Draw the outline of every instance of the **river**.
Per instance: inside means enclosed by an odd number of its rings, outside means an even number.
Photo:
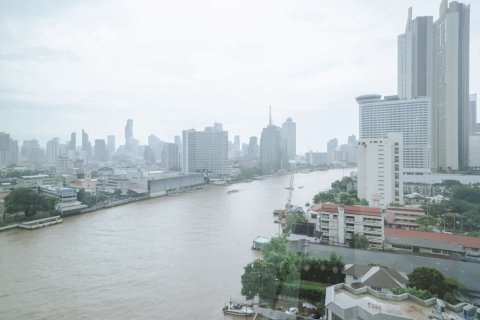
[[[264,180],[225,186],[213,187],[176,196],[156,198],[65,219],[62,224],[34,231],[14,229],[0,234],[0,319],[224,319],[221,307],[231,297],[241,298],[241,277],[244,266],[255,259],[259,253],[250,249],[253,240],[259,235],[270,237],[278,232],[278,225],[273,223],[272,210],[284,207],[288,195],[289,175],[268,177]],[[327,189],[334,180],[350,173],[350,169],[295,174],[292,204],[304,205],[316,192]],[[240,190],[235,193],[226,194],[231,189]]]

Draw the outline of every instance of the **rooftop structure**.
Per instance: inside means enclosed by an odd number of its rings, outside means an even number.
[[[387,294],[378,292],[367,287],[358,289],[354,289],[343,283],[335,285],[326,288],[325,304],[327,313],[327,319],[331,320],[348,319],[355,319],[372,320],[376,319],[389,320],[404,320],[451,319],[455,320],[468,319],[459,315],[466,310],[470,310],[471,306],[464,303],[461,303],[454,306],[444,302],[440,299],[434,298],[427,300],[421,300],[407,293],[400,295]]]
[[[390,293],[390,289],[397,288],[406,288],[408,281],[408,276],[404,273],[382,266],[366,266],[354,264],[346,264],[343,272],[346,276],[345,283],[352,288],[358,288],[366,286],[376,291]]]

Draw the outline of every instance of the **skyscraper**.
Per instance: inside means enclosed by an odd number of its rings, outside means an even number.
[[[54,138],[46,143],[46,160],[48,164],[55,164],[56,160],[60,153],[60,147],[59,138]]]
[[[259,154],[258,138],[254,136],[253,136],[251,137],[250,138],[248,147],[248,151],[247,153],[248,157],[254,158],[258,158]]]
[[[327,164],[330,165],[334,159],[334,154],[338,147],[338,140],[336,138],[329,140],[327,143]]]
[[[448,4],[448,0],[443,0],[440,7],[439,19],[434,23],[435,33],[435,79],[436,83],[434,100],[437,114],[437,124],[438,148],[434,157],[439,168],[457,170],[468,166],[469,105],[469,44],[470,6],[454,1]]]
[[[92,149],[88,134],[82,129],[82,151],[84,151],[86,158],[86,160],[90,159],[91,153],[91,149]]]
[[[286,153],[288,157],[288,160],[295,160],[296,154],[296,123],[289,117],[282,125],[282,135],[284,139],[284,143],[286,148]]]
[[[107,146],[108,150],[111,155],[115,153],[116,148],[115,141],[115,135],[108,135],[107,138]]]
[[[470,134],[480,132],[480,125],[477,121],[477,94],[470,94],[469,104],[470,112]]]
[[[398,94],[401,99],[409,99],[419,97],[432,96],[433,88],[433,18],[429,16],[418,17],[412,20],[412,8],[410,7],[408,11],[408,16],[405,33],[398,36]]]
[[[95,152],[95,160],[99,162],[104,162],[108,161],[108,153],[107,146],[104,139],[96,139],[95,142],[95,148],[94,146]]]
[[[69,142],[68,149],[71,150],[75,151],[76,149],[76,132],[72,132],[71,135],[70,141]]]
[[[468,137],[470,129],[469,90],[469,40],[470,6],[454,1],[449,4],[447,0],[443,0],[440,6],[439,18],[434,23],[432,17],[418,17],[412,21],[412,9],[409,9],[406,32],[398,37],[398,93],[401,99],[408,99],[426,96],[431,99],[432,152],[432,167],[445,170],[450,169],[456,170],[468,167]]]
[[[125,127],[125,152],[127,152],[128,153],[132,151],[132,148],[134,144],[133,131],[133,120],[131,119],[127,119],[127,123]]]
[[[228,160],[228,132],[223,130],[221,124],[215,124],[214,127],[208,127],[203,131],[197,131],[193,129],[182,131],[183,150],[182,169],[184,173],[204,172],[212,175],[221,176],[229,175],[231,171]]]
[[[283,144],[282,131],[280,127],[273,125],[271,115],[271,108],[270,110],[269,124],[267,127],[263,128],[260,140],[260,165],[263,173],[268,173],[287,168],[287,160],[288,162]]]

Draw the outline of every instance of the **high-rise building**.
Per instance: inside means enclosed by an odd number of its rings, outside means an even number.
[[[352,135],[348,137],[348,144],[351,145],[355,145],[356,147],[357,141],[356,136],[354,135]]]
[[[432,96],[433,88],[433,17],[429,16],[418,17],[412,20],[412,8],[410,7],[408,11],[408,16],[405,33],[398,36],[398,94],[401,99],[410,99],[419,97]]]
[[[152,134],[148,136],[148,145],[151,149],[156,159],[160,160],[162,158],[162,154],[165,142],[156,136]]]
[[[358,143],[357,156],[358,171],[357,172],[357,182],[358,198],[367,200],[371,206],[386,206],[392,204],[403,204],[403,161],[402,157],[403,133],[387,133],[387,137],[383,138],[359,139]]]
[[[22,145],[21,152],[22,156],[28,161],[35,164],[39,164],[43,163],[44,159],[44,150],[42,150],[37,140],[35,139],[31,139],[33,140],[24,140]]]
[[[182,169],[184,173],[204,172],[205,173],[220,176],[230,175],[231,171],[228,160],[228,132],[223,130],[221,124],[215,124],[214,127],[208,127],[203,131],[197,131],[193,129],[182,131],[183,136],[182,140],[183,144],[183,148]]]
[[[469,118],[470,116],[470,134],[480,132],[480,123],[477,122],[477,94],[470,94],[469,103],[470,113]]]
[[[335,138],[330,140],[327,143],[327,162],[329,166],[334,160],[335,158],[335,151],[337,150],[338,146],[338,140]]]
[[[68,149],[71,150],[76,151],[76,132],[73,132],[72,131],[70,140],[68,144]]]
[[[174,143],[165,143],[163,148],[162,159],[162,166],[168,170],[179,169],[180,167],[179,159],[178,155],[179,155],[178,145]]]
[[[263,172],[266,173],[274,172],[286,168],[288,161],[285,148],[283,144],[284,140],[282,136],[282,131],[280,127],[273,125],[271,117],[271,108],[270,111],[270,118],[268,127],[263,128],[260,140],[260,165]]]
[[[18,162],[18,141],[11,139],[9,134],[4,132],[0,132],[0,163],[6,165],[10,164],[14,164]]]
[[[388,132],[403,132],[403,163],[405,172],[430,172],[432,167],[432,140],[431,117],[431,109],[430,100],[428,97],[405,99],[401,100],[396,96],[387,96],[383,98],[379,95],[372,94],[358,97],[356,99],[359,105],[359,123],[360,139],[385,138]]]
[[[468,167],[469,105],[469,44],[470,6],[454,1],[449,4],[447,0],[443,0],[440,7],[439,19],[434,23],[435,35],[435,93],[434,100],[437,116],[437,126],[434,135],[438,136],[438,146],[434,159],[439,169],[451,169],[456,170]]]
[[[181,170],[182,162],[182,158],[183,150],[181,137],[179,135],[175,135],[174,139],[174,143],[177,145],[178,153],[178,159],[179,167]],[[215,128],[215,125],[214,126]]]
[[[282,135],[284,139],[284,143],[286,147],[286,153],[288,157],[288,160],[295,160],[296,154],[296,123],[289,117],[282,125]]]
[[[251,136],[249,142],[247,156],[251,158],[258,158],[259,154],[259,150],[258,139],[256,136]]]
[[[95,142],[94,151],[95,149],[95,160],[99,162],[104,162],[108,161],[108,151],[107,146],[104,139],[96,139]]]
[[[59,138],[54,138],[46,143],[46,160],[48,164],[55,164],[56,160],[60,153],[60,147]]]
[[[127,123],[125,127],[125,146],[124,151],[128,153],[131,152],[134,144],[133,129],[133,120],[131,119],[127,119]]]
[[[401,99],[408,99],[426,96],[431,99],[432,155],[432,167],[444,170],[451,169],[456,170],[468,167],[469,135],[471,127],[470,122],[469,97],[469,44],[470,6],[454,1],[449,4],[447,0],[443,0],[440,6],[439,18],[434,23],[432,17],[418,17],[412,20],[412,9],[409,9],[406,32],[398,37],[398,93]]]
[[[107,138],[107,147],[110,154],[111,155],[113,155],[114,154],[116,150],[115,139],[115,135],[108,135]]]
[[[87,133],[82,129],[82,150],[84,153],[87,161],[88,159],[89,161],[91,154],[91,150],[92,148],[90,140],[89,142],[89,137]]]

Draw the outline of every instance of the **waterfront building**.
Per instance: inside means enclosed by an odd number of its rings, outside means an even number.
[[[230,175],[231,169],[228,160],[228,132],[223,130],[221,124],[215,124],[214,127],[206,127],[204,131],[197,131],[193,129],[183,131],[183,150],[182,169],[184,173],[189,174],[187,173],[203,172],[210,175],[214,175],[223,176]]]
[[[329,166],[335,159],[335,152],[338,146],[338,140],[335,138],[330,140],[327,143],[327,162]]]
[[[43,186],[39,188],[39,193],[45,197],[52,198],[56,200],[56,210],[60,211],[63,214],[71,213],[75,211],[79,211],[87,207],[87,206],[78,201],[77,200],[77,189],[68,187]]]
[[[326,167],[328,162],[327,157],[327,153],[325,152],[316,152],[310,151],[305,154],[305,161],[307,165],[317,166],[321,166]]]
[[[329,203],[324,203],[311,210],[318,212],[318,217],[316,230],[321,232],[321,240],[333,244],[338,244],[345,245],[352,239],[354,234],[360,234],[366,236],[369,242],[369,246],[373,248],[382,248],[384,239],[384,220],[381,209],[376,207],[354,206],[346,206]]]
[[[61,184],[61,178],[57,176],[52,176],[44,174],[39,174],[35,175],[21,176],[21,178],[18,178],[17,181],[16,188],[30,188],[34,190],[35,191],[37,191],[39,187],[44,186],[57,186],[60,182]]]
[[[451,305],[446,303],[438,298],[433,298],[426,300],[422,300],[407,293],[399,295],[387,294],[376,290],[366,286],[358,289],[353,288],[344,283],[326,287],[325,299],[326,315],[326,320],[339,320],[356,319],[371,320],[384,319],[407,320],[415,319],[418,320],[441,319],[460,319],[458,315],[459,314],[473,313],[474,317],[478,309],[471,305],[460,303],[456,305]],[[472,319],[474,318],[462,317],[461,319]]]
[[[194,188],[199,187],[205,184],[205,181],[203,173],[180,174],[181,173],[169,173],[167,174],[163,173],[159,176],[148,180],[147,184],[148,192],[151,197],[162,196],[171,193],[175,193]]]
[[[358,143],[357,158],[358,165],[357,178],[357,182],[358,198],[367,200],[372,207],[378,205],[384,207],[391,204],[403,204],[403,158],[402,160],[403,139],[401,133],[388,133],[386,138],[360,139]]]
[[[380,95],[371,94],[357,97],[356,99],[359,105],[359,123],[360,139],[384,138],[388,133],[395,132],[401,132],[403,135],[403,171],[407,173],[415,174],[420,174],[431,172],[432,164],[432,139],[431,116],[431,108],[430,99],[426,97],[405,99],[398,99],[398,96],[386,96],[382,99]]]
[[[286,147],[286,154],[288,158],[288,160],[295,160],[296,154],[296,123],[289,117],[282,125],[282,136],[284,140],[284,144]]]

